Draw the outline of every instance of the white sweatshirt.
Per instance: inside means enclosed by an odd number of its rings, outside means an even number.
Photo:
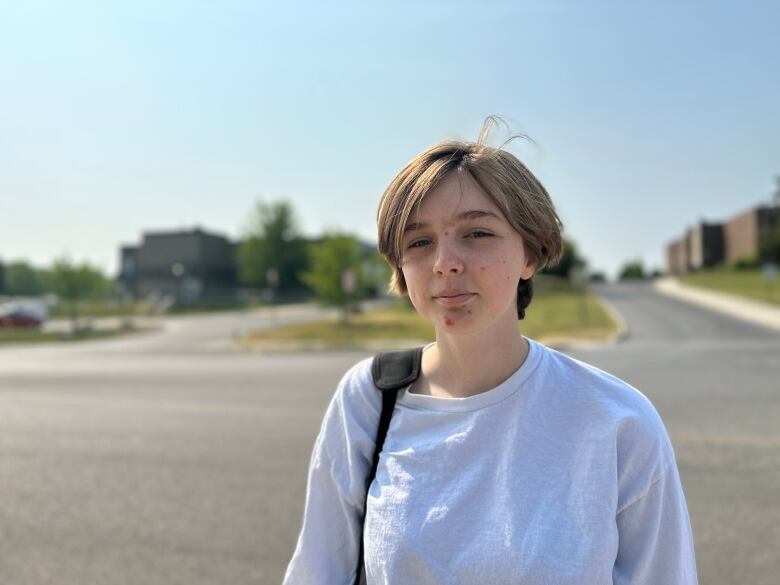
[[[369,585],[567,585],[633,584],[690,585],[698,583],[689,518],[671,443],[655,408],[638,390],[606,372],[528,339],[530,348],[527,359],[506,381],[488,391],[465,398],[440,398],[400,390],[374,482],[370,485],[365,523],[365,563]],[[381,395],[372,382],[370,357],[357,363],[344,375],[327,410],[311,457],[302,530],[285,577],[284,585],[352,585],[356,571],[365,491],[381,408]]]

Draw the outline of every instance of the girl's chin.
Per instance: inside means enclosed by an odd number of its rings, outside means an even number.
[[[462,324],[473,322],[472,316],[474,312],[470,309],[462,308],[448,308],[441,311],[438,316],[438,322],[442,327],[449,328],[455,327]]]

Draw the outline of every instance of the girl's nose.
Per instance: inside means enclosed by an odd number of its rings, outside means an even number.
[[[435,273],[439,274],[458,273],[463,273],[463,262],[456,250],[454,245],[442,239],[437,247],[433,268]]]

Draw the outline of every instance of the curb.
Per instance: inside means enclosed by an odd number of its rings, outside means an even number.
[[[316,340],[308,341],[270,341],[266,343],[260,341],[252,342],[243,342],[239,341],[232,344],[231,348],[235,351],[243,353],[275,353],[324,352],[351,352],[399,350],[426,344],[431,340],[407,339],[376,339],[353,344],[334,344]]]

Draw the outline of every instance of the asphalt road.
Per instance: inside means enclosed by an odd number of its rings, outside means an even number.
[[[777,585],[780,581],[780,333],[657,294],[648,284],[627,284],[600,291],[626,319],[630,330],[629,339],[613,347],[583,352],[567,352],[613,373],[642,391],[655,404],[670,434],[675,449],[693,527],[700,582],[704,585],[746,584]]]
[[[230,337],[241,330],[312,316],[292,308],[273,315],[220,314],[203,317],[178,317],[163,332],[75,344],[0,349],[0,583],[25,585],[279,583],[294,546],[300,524],[309,454],[325,408],[342,372],[369,352],[237,353],[229,348]],[[566,352],[610,371],[643,391],[659,409],[674,443],[691,513],[701,584],[776,584],[780,565],[780,395],[780,335],[661,296],[645,285],[623,285],[602,291],[628,321],[631,335],[614,347]]]

